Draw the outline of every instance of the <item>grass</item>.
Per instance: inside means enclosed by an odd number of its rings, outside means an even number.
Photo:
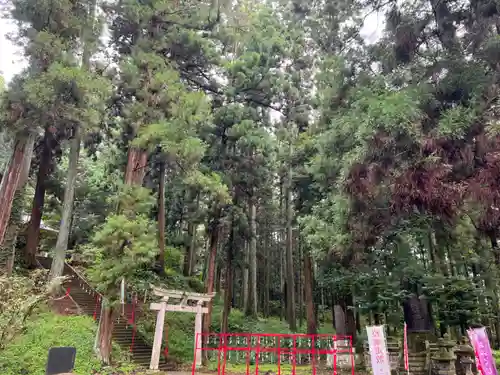
[[[134,369],[133,365],[127,363],[126,356],[119,348],[113,348],[113,358],[117,359],[118,366],[112,369],[108,368],[103,368],[93,352],[93,348],[96,330],[96,325],[92,318],[84,316],[66,316],[56,315],[43,309],[35,312],[28,322],[25,330],[4,350],[0,354],[0,374],[5,375],[44,375],[45,371],[48,351],[51,347],[64,346],[72,346],[77,348],[74,373],[78,375],[103,374],[111,374],[120,371],[126,372]]]
[[[496,366],[499,367],[500,367],[500,350],[495,350],[491,351],[493,352],[493,357],[495,361]]]

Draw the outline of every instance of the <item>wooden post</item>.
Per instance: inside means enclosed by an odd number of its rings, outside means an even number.
[[[156,323],[154,340],[150,365],[150,370],[158,370],[161,350],[162,336],[163,336],[166,307],[167,304],[166,301],[163,301],[157,315],[157,319]]]
[[[203,339],[201,334],[202,332],[202,323],[203,311],[202,307],[203,301],[197,301],[197,308],[195,320],[195,338],[194,336],[195,354],[196,362],[195,367],[198,368],[202,365],[202,352],[201,348],[203,344]]]

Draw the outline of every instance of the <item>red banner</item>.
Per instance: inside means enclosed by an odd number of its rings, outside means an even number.
[[[407,335],[407,326],[405,321],[404,326],[404,363],[405,369],[408,373],[409,371],[409,365],[408,354]]]

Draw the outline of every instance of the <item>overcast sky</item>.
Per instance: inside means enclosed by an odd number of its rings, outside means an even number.
[[[18,73],[27,65],[21,54],[21,49],[8,40],[7,35],[16,29],[15,24],[11,21],[4,19],[0,19],[0,73],[4,78],[6,83],[10,82],[14,75]],[[372,43],[376,41],[381,35],[383,27],[383,16],[378,13],[372,13],[366,18],[361,34],[367,42]]]

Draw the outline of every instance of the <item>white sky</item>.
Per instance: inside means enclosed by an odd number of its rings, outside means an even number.
[[[22,49],[15,45],[9,40],[7,35],[15,31],[16,27],[12,21],[0,18],[0,75],[2,75],[6,83],[10,82],[14,75],[18,74],[26,66],[26,62],[22,55]],[[375,42],[381,35],[383,28],[383,16],[379,13],[373,13],[366,17],[364,25],[359,34],[369,43]]]
[[[26,65],[25,60],[22,55],[22,49],[15,45],[8,39],[7,35],[15,31],[16,27],[13,22],[2,18],[0,21],[0,75],[2,75],[6,83],[10,82],[14,75],[20,72]]]

